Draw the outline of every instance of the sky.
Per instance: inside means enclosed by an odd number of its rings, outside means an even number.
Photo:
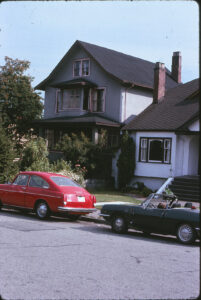
[[[4,57],[7,56],[16,59],[28,60],[31,64],[28,72],[34,79],[32,83],[33,87],[47,77],[76,40],[80,40],[98,45],[154,62],[163,62],[171,71],[172,55],[173,51],[181,51],[182,59],[182,82],[184,83],[199,77],[199,8],[196,2],[192,1],[125,1],[14,1],[2,2],[0,5],[0,65],[5,65]]]

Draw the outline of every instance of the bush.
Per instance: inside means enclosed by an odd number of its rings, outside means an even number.
[[[147,197],[148,195],[152,193],[152,190],[145,186],[144,187],[142,190],[142,192],[143,196]]]
[[[15,149],[14,151],[14,146],[11,140],[6,134],[3,128],[0,125],[0,183],[4,183],[8,181],[11,181],[18,171],[18,163],[14,161],[17,155]]]
[[[125,188],[133,176],[134,175],[135,163],[135,145],[133,139],[129,136],[127,132],[122,135],[121,142],[121,152],[119,156],[119,158],[117,162],[118,172],[118,186],[120,189]]]
[[[112,154],[111,150],[107,148],[107,137],[106,132],[102,130],[99,137],[99,143],[97,144],[92,143],[85,135],[84,133],[78,134],[64,135],[61,141],[57,144],[56,149],[63,152],[66,161],[71,162],[72,167],[76,172],[81,170],[81,171],[85,178],[94,178],[98,179],[107,178],[111,176],[111,164]]]
[[[50,165],[50,171],[56,173],[66,176],[70,178],[74,181],[75,181],[82,186],[85,187],[85,183],[84,176],[85,171],[82,169],[78,167],[74,171],[72,168],[71,163],[67,162],[63,160],[59,160]]]
[[[25,170],[30,171],[32,170],[37,171],[41,171],[48,172],[49,170],[49,161],[47,157],[48,156],[48,152],[46,144],[46,142],[43,138],[39,137],[28,141],[24,148],[22,152],[22,157],[20,161],[20,168],[23,172]]]
[[[48,159],[48,152],[46,144],[46,141],[42,138],[38,138],[28,142],[23,150],[21,162],[20,164],[21,170],[32,171],[36,171],[49,172],[58,173],[67,176],[81,185],[84,186],[84,170],[80,168],[73,169],[71,163],[63,160],[59,160],[51,164]]]

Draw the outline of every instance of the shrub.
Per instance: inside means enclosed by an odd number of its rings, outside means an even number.
[[[22,171],[26,170],[43,171],[48,172],[49,170],[49,161],[47,157],[48,156],[48,152],[45,140],[43,138],[39,137],[28,141],[24,148],[22,152],[22,157],[20,161],[20,168]]]
[[[21,170],[32,171],[52,172],[61,174],[67,176],[81,185],[84,186],[84,170],[78,168],[74,169],[72,167],[71,163],[63,160],[59,160],[51,164],[48,159],[48,152],[46,144],[46,141],[42,138],[39,138],[32,140],[27,143],[22,153],[22,158],[20,164]]]
[[[16,151],[14,150],[14,146],[12,141],[11,140],[6,134],[3,128],[0,125],[0,183],[4,183],[13,179],[13,178],[16,174],[18,171],[18,164],[15,160],[16,156]]]
[[[147,197],[148,195],[152,193],[152,190],[145,186],[144,187],[142,190],[142,192],[143,196]]]
[[[72,168],[71,163],[67,162],[63,160],[59,160],[50,165],[50,171],[56,173],[66,176],[70,178],[74,181],[75,181],[80,184],[80,185],[84,187],[85,186],[85,182],[84,177],[85,170],[82,169],[78,167],[74,171]]]
[[[133,139],[129,136],[127,132],[122,135],[121,140],[121,154],[120,152],[119,158],[117,162],[118,172],[118,186],[120,189],[125,188],[133,176],[134,175],[135,163],[135,145]]]

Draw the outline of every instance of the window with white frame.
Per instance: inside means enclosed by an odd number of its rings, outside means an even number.
[[[150,162],[167,163],[167,164],[171,162],[171,138],[143,138],[140,138],[140,140],[139,161],[144,162]]]
[[[73,75],[74,77],[81,76],[88,76],[90,71],[90,63],[89,59],[82,59],[74,61],[73,66]]]
[[[92,111],[95,112],[104,112],[105,108],[105,88],[97,88],[92,90]]]

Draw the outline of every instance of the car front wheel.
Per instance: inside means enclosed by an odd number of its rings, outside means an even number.
[[[113,218],[112,225],[112,230],[117,233],[126,233],[128,229],[128,227],[124,218],[120,216],[116,216]]]
[[[47,219],[49,217],[50,213],[50,211],[48,205],[44,202],[39,202],[36,206],[36,214],[39,219]]]
[[[177,238],[181,243],[185,244],[189,244],[194,242],[195,240],[195,233],[193,228],[188,224],[183,224],[179,226],[177,230]]]

